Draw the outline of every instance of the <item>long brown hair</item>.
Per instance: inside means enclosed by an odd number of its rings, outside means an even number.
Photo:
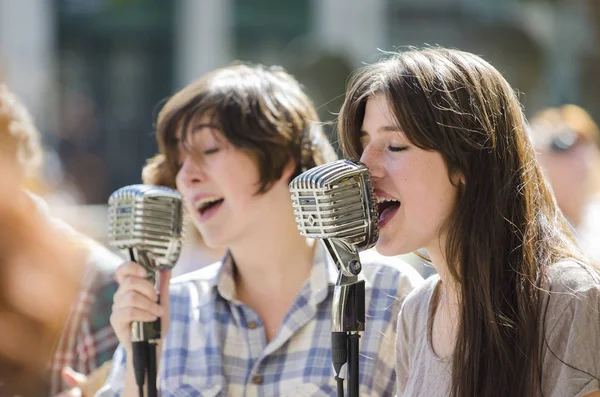
[[[460,286],[461,307],[456,344],[452,360],[452,396],[529,396],[538,392],[543,338],[540,331],[540,294],[547,266],[561,259],[574,258],[585,260],[575,244],[570,227],[558,208],[536,161],[519,102],[513,90],[497,70],[478,56],[456,50],[430,48],[394,54],[387,59],[359,70],[352,78],[339,117],[339,133],[343,151],[348,157],[359,158],[362,151],[359,137],[368,98],[380,93],[386,96],[400,128],[411,143],[421,149],[439,152],[443,157],[451,175],[458,173],[464,177],[457,204],[449,221],[449,232],[445,252],[450,273]]]

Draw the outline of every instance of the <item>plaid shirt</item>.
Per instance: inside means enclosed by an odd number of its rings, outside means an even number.
[[[226,256],[223,262],[174,279],[171,286],[171,325],[163,347],[159,382],[162,396],[311,396],[336,395],[336,386],[331,361],[331,313],[333,291],[338,272],[325,250],[317,249],[311,274],[289,311],[277,335],[267,344],[262,322],[255,312],[236,299],[233,264],[230,256]],[[366,283],[366,329],[360,340],[360,396],[392,396],[395,392],[395,341],[397,317],[403,298],[423,280],[410,265],[369,252],[361,255]],[[125,350],[121,345],[114,356],[110,377],[97,396],[119,395],[123,389],[125,374]]]
[[[90,252],[82,286],[77,299],[72,308],[58,343],[50,365],[50,396],[54,396],[69,387],[63,381],[61,373],[63,367],[68,366],[81,373],[88,374],[112,358],[114,352],[118,345],[118,340],[109,322],[112,309],[113,296],[117,289],[118,285],[114,277],[115,268],[124,261],[105,248],[95,243],[91,243]]]

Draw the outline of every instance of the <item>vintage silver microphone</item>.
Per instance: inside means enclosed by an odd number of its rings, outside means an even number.
[[[358,334],[365,329],[365,285],[361,272],[362,268],[358,252],[373,247],[378,239],[378,217],[377,204],[368,170],[364,164],[353,160],[339,160],[307,170],[292,180],[290,186],[295,216],[298,228],[303,236],[321,240],[339,269],[339,274],[334,291],[332,310],[332,357],[335,374],[339,390],[344,377],[342,369],[348,361],[349,382],[348,386],[349,396],[358,396]],[[349,350],[350,360],[346,359]]]
[[[147,270],[147,278],[156,286],[156,272],[172,268],[180,255],[183,237],[183,215],[182,196],[175,190],[161,186],[143,185],[130,185],[113,192],[109,199],[109,243],[125,253],[130,259],[142,265]],[[147,372],[148,378],[148,396],[156,396],[156,345],[161,337],[161,325],[159,319],[154,322],[133,322],[131,331],[132,335],[133,361],[140,396],[143,396],[143,386]]]

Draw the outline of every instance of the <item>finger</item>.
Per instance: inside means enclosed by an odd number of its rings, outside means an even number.
[[[132,308],[142,310],[151,313],[156,316],[161,316],[164,314],[164,310],[156,301],[152,300],[136,291],[131,290],[126,293],[122,294],[116,299],[114,301],[113,306],[113,310],[118,309],[123,309]]]
[[[131,276],[135,276],[140,278],[144,278],[147,276],[147,272],[145,268],[139,264],[135,262],[127,261],[129,262],[125,262],[118,267],[115,273],[115,276],[120,285],[124,277]]]
[[[81,373],[74,371],[71,367],[65,366],[62,370],[61,374],[64,381],[70,388],[79,387],[83,386],[87,381],[87,376]]]
[[[169,293],[169,287],[172,271],[168,270],[166,271],[162,271],[158,272],[158,281],[159,291],[161,298],[161,302],[168,303]]]
[[[150,300],[154,302],[158,301],[158,296],[155,289],[154,285],[148,280],[139,278],[135,276],[128,276],[124,278],[116,292],[113,299],[115,300],[119,299],[124,295],[128,294],[130,291],[134,291],[146,297]]]

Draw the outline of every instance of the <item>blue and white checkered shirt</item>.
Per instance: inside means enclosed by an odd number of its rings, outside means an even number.
[[[331,312],[333,291],[338,272],[324,249],[317,248],[311,273],[285,318],[277,335],[267,344],[262,322],[255,312],[236,299],[232,259],[227,255],[223,262],[171,280],[171,325],[163,347],[159,383],[162,396],[313,396],[336,395],[336,386],[331,361]],[[360,396],[392,396],[395,392],[395,338],[398,313],[405,296],[423,281],[411,265],[370,252],[360,253],[366,283],[366,329],[360,340]],[[124,386],[125,372],[125,351],[121,345],[115,354],[110,376],[97,396],[117,396]]]

